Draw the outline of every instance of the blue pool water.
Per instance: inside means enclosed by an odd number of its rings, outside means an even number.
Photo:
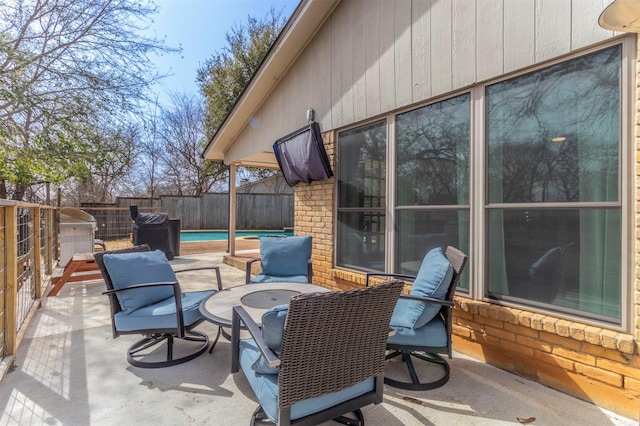
[[[181,231],[180,236],[180,242],[218,241],[228,239],[228,232],[226,231]],[[293,231],[255,231],[249,230],[247,231],[235,231],[236,238],[251,236],[259,238],[266,235],[293,236]]]

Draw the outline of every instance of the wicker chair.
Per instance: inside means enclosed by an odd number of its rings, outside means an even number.
[[[453,299],[458,282],[468,259],[467,255],[456,248],[449,246],[444,254],[444,263],[450,263],[448,274],[442,268],[435,272],[429,263],[443,255],[441,249],[437,248],[427,253],[417,276],[382,273],[368,273],[366,279],[366,287],[370,286],[370,277],[399,278],[415,283],[420,279],[422,283],[431,279],[433,285],[433,276],[424,275],[437,275],[442,271],[442,280],[433,293],[426,295],[416,290],[417,285],[412,285],[411,294],[401,295],[392,317],[390,325],[396,332],[387,342],[387,360],[401,355],[409,373],[410,382],[385,377],[385,383],[393,387],[409,390],[427,390],[439,387],[448,382],[450,375],[450,367],[447,362],[440,354],[447,354],[450,360],[452,356],[452,317]],[[412,357],[442,366],[443,372],[439,378],[429,381],[421,380],[413,364]],[[416,311],[430,306],[433,315],[431,319],[420,322],[420,315],[413,315]]]
[[[171,271],[171,280],[157,280],[129,285],[125,288],[121,285],[114,286],[114,271],[109,272],[109,267],[105,262],[105,255],[112,255],[142,253],[152,254],[148,245],[141,245],[130,248],[95,253],[94,256],[105,281],[107,291],[103,293],[109,296],[110,302],[113,338],[126,334],[141,334],[146,337],[132,345],[127,351],[127,360],[131,365],[144,368],[158,368],[176,365],[193,359],[205,352],[209,345],[209,339],[206,334],[193,329],[203,321],[198,309],[200,301],[222,289],[219,266],[180,270],[175,273],[198,270],[215,270],[217,282],[217,289],[182,293],[178,282]],[[167,292],[169,286],[169,298],[144,306],[132,315],[121,304],[121,298],[132,290],[145,293],[162,294]],[[151,351],[158,345],[166,342],[166,356],[158,362],[157,357],[149,356]],[[175,339],[196,342],[185,345],[189,347],[182,349],[180,357],[174,358],[174,343]],[[139,271],[143,275],[153,268],[146,268],[138,264],[130,265],[129,270]],[[221,333],[219,328],[216,337],[211,346],[212,351]],[[167,261],[162,267],[171,269]],[[158,255],[165,255],[158,251]]]
[[[333,419],[345,424],[364,424],[360,407],[383,401],[383,382],[385,363],[385,349],[391,314],[404,285],[401,281],[392,281],[373,287],[346,291],[297,295],[291,299],[290,304],[272,308],[262,319],[261,330],[242,307],[234,307],[232,334],[232,374],[242,368],[260,404],[254,413],[251,422],[265,416],[278,425],[314,425]],[[267,315],[284,310],[285,314],[280,326],[281,342],[274,343],[265,336],[272,336],[274,330],[267,330]],[[252,338],[240,340],[241,322],[244,323]],[[275,371],[261,371],[260,362]],[[356,419],[346,418],[345,413],[355,413]]]

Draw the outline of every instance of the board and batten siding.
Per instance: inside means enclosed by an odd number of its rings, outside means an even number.
[[[340,3],[255,113],[228,152],[228,160],[233,161],[258,152],[271,152],[274,141],[306,124],[306,111],[312,107],[323,132],[342,127],[437,97],[460,89],[532,66],[614,37],[616,33],[602,29],[597,23],[598,16],[608,4],[607,0],[345,0]]]

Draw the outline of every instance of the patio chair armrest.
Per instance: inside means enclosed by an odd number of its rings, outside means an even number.
[[[239,348],[241,327],[241,323],[243,323],[255,342],[258,348],[264,357],[267,363],[271,367],[278,367],[280,364],[280,360],[273,351],[269,348],[262,335],[260,327],[256,323],[250,316],[242,306],[236,306],[233,308],[232,323],[232,336],[231,340],[232,348],[232,360],[231,373],[239,372]]]
[[[147,283],[137,284],[122,288],[117,288],[109,290],[102,292],[103,295],[107,295],[129,290],[150,287],[155,287],[166,286],[170,285],[174,287],[174,293],[177,287],[178,292],[180,292],[179,282],[156,282],[154,283]]]
[[[150,283],[136,284],[123,288],[108,290],[102,293],[105,295],[113,295],[117,293],[134,289],[165,286],[170,285],[173,287],[173,295],[175,303],[177,326],[177,337],[180,338],[184,337],[184,319],[182,309],[182,304],[181,289],[179,283],[177,282],[162,282]]]
[[[245,284],[249,284],[251,279],[251,274],[252,264],[257,261],[259,261],[262,259],[260,258],[253,258],[255,259],[250,259],[246,264],[246,277]]]
[[[415,295],[401,294],[399,298],[400,299],[414,300],[429,303],[437,304],[450,307],[453,307],[454,305],[453,301],[446,300],[442,300],[429,297]]]
[[[312,261],[310,258],[307,262],[307,281],[308,283],[312,283],[313,271]]]
[[[179,270],[174,271],[174,273],[179,274],[178,273],[195,271],[206,270],[216,270],[217,290],[220,291],[223,289],[222,284],[220,271],[220,267],[218,266],[213,266],[211,267],[205,267],[191,268]]]
[[[368,287],[369,285],[370,277],[386,277],[399,278],[408,280],[413,281],[417,278],[416,277],[412,275],[403,274],[387,273],[379,273],[375,272],[373,273],[367,273],[366,276],[365,286]]]

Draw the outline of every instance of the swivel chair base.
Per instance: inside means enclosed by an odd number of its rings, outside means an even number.
[[[198,331],[190,331],[181,339],[172,334],[154,334],[138,341],[129,348],[127,354],[127,360],[131,365],[142,368],[162,368],[177,365],[194,359],[202,354],[208,349],[209,339],[207,335]],[[173,351],[174,339],[201,343],[185,355],[178,358],[174,358]],[[166,359],[159,361],[143,361],[142,358],[150,356],[147,349],[151,348],[166,341],[167,349]]]
[[[387,360],[401,355],[403,363],[405,363],[412,381],[408,382],[399,381],[388,377],[384,377],[384,383],[392,387],[407,390],[414,390],[418,391],[435,389],[442,386],[447,383],[450,377],[450,367],[445,359],[439,355],[434,353],[422,353],[407,351],[395,350],[386,356]],[[444,373],[440,378],[429,382],[421,382],[415,369],[413,362],[412,357],[418,358],[420,360],[428,362],[442,366]]]
[[[335,422],[349,426],[365,426],[364,417],[361,410],[357,409],[351,413],[354,415],[355,419],[350,418],[345,416],[340,416],[334,419]],[[263,421],[272,424],[264,412],[262,406],[258,406],[252,415],[250,426],[255,426],[261,424]],[[256,423],[257,420],[260,423]]]

